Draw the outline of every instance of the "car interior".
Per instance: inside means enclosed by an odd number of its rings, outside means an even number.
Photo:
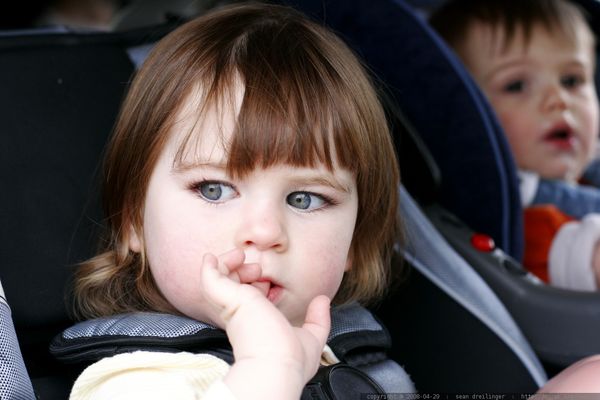
[[[403,271],[382,301],[370,307],[388,329],[393,341],[388,354],[408,372],[419,391],[425,393],[532,393],[563,368],[585,356],[600,353],[600,295],[548,287],[523,269],[520,262],[523,252],[523,225],[515,165],[500,127],[487,102],[457,58],[428,25],[423,12],[432,2],[395,0],[368,1],[318,0],[281,0],[330,27],[348,42],[374,74],[388,110],[402,172],[401,211],[406,236],[398,243],[394,265]],[[76,371],[51,357],[47,347],[54,337],[73,323],[69,299],[70,277],[75,266],[93,253],[103,220],[98,201],[98,174],[103,150],[132,75],[150,47],[186,19],[170,16],[163,22],[145,27],[110,32],[14,31],[0,35],[0,97],[3,144],[0,148],[0,176],[5,188],[0,201],[0,274],[28,376],[39,399],[66,398]],[[579,0],[592,16],[600,15],[600,4],[594,0]]]
[[[52,33],[4,35],[0,37],[1,69],[2,134],[5,140],[0,157],[2,168],[1,179],[7,189],[1,203],[2,234],[1,277],[29,374],[39,393],[50,393],[60,389],[62,378],[68,370],[49,356],[48,343],[53,336],[71,324],[68,284],[71,273],[76,264],[93,253],[101,223],[97,175],[101,154],[116,117],[119,105],[135,67],[136,51],[159,39],[176,26],[178,22],[169,22],[162,25],[122,33]],[[45,398],[65,398],[65,394],[56,396],[50,395]]]

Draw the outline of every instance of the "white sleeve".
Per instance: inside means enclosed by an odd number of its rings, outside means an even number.
[[[563,225],[554,238],[551,245],[548,262],[550,282],[553,286],[569,289],[585,291],[597,291],[596,279],[592,263],[594,251],[597,243],[600,238],[600,214],[593,213],[585,216],[580,222],[572,221]]]

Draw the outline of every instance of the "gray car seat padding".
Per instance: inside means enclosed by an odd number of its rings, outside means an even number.
[[[10,308],[6,300],[4,292],[0,282],[0,399],[4,400],[21,399],[35,399],[34,391],[23,360],[12,321]]]
[[[404,188],[400,188],[401,210],[404,220],[407,239],[407,244],[402,250],[403,254],[412,265],[491,329],[496,335],[504,341],[507,345],[523,363],[536,383],[541,387],[547,380],[547,376],[539,360],[511,316],[495,294],[483,280],[449,245],[446,241],[431,224]]]

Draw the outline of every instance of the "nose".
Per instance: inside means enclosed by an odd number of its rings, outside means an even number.
[[[287,249],[289,241],[285,219],[285,215],[273,207],[266,205],[262,205],[245,210],[241,218],[236,234],[235,240],[238,247],[243,248],[253,247],[260,251],[273,250],[277,252],[282,252]]]
[[[567,89],[563,87],[559,82],[548,85],[543,94],[542,107],[544,111],[548,112],[565,111],[568,107],[568,97],[569,95]]]

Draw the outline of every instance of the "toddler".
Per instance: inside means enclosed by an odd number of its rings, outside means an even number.
[[[457,53],[489,100],[499,119],[519,169],[522,202],[525,208],[525,267],[544,280],[560,287],[583,290],[597,290],[600,276],[600,257],[598,242],[600,233],[600,193],[595,189],[581,187],[578,182],[594,154],[598,142],[599,106],[594,82],[595,60],[595,39],[582,10],[566,0],[492,0],[488,1],[466,0],[450,0],[432,14],[430,20],[432,25]]]

